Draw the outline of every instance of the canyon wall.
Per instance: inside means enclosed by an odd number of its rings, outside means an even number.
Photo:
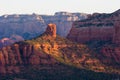
[[[96,40],[102,40],[104,41],[113,40],[113,42],[118,42],[120,41],[119,36],[119,32],[120,28],[119,30],[120,14],[120,10],[119,10],[115,12],[110,14],[102,14],[96,13],[91,16],[87,19],[79,21],[74,22],[73,25],[73,26],[70,32],[67,37],[69,39],[73,41],[80,42],[78,43],[83,43]]]
[[[99,72],[107,72],[111,71],[111,67],[109,70],[107,65],[111,65],[113,67],[119,67],[119,65],[116,65],[119,64],[120,64],[119,54],[120,48],[115,48],[114,50],[113,45],[110,49],[110,46],[105,48],[106,47],[102,46],[103,48],[99,51],[101,51],[101,54],[93,52],[95,48],[99,48],[97,47],[96,47],[93,49],[91,49],[87,46],[89,45],[82,44],[78,44],[70,41],[57,35],[56,34],[56,25],[50,23],[46,29],[46,31],[40,36],[33,39],[24,41],[18,42],[10,46],[4,47],[3,46],[0,50],[0,74],[14,74],[18,73],[24,68],[27,66],[31,66],[46,65],[61,65],[61,63],[67,65],[72,66],[83,69],[91,70]],[[112,71],[115,72],[119,72],[119,69],[115,70],[117,71]],[[93,43],[92,45],[94,45]],[[105,56],[102,56],[103,55]],[[105,57],[107,58],[104,58]],[[110,62],[107,62],[108,61]]]
[[[0,47],[8,45],[18,41],[20,41],[34,38],[38,36],[44,32],[47,27],[47,25],[45,24],[54,23],[57,25],[57,34],[59,34],[61,36],[66,37],[66,36],[69,32],[72,26],[72,22],[75,21],[83,19],[86,19],[88,16],[88,14],[80,13],[74,13],[62,12],[58,12],[53,15],[40,15],[36,14],[28,15],[19,15],[15,14],[11,15],[6,15],[0,16],[0,41],[1,39],[0,44]],[[10,38],[7,40],[7,44],[6,42],[1,42],[3,38]],[[14,39],[13,37],[14,35]],[[20,37],[22,38],[19,38]]]

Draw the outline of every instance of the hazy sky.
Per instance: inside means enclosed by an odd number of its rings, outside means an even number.
[[[0,15],[7,14],[27,14],[25,13],[30,14],[34,13],[41,14],[54,14],[56,12],[60,11],[75,12],[94,13],[92,12],[108,13],[113,12],[118,9],[120,9],[120,0],[0,0]]]

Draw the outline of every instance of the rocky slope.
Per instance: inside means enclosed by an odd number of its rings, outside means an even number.
[[[23,39],[20,39],[17,37],[14,38],[17,39],[17,41],[20,41],[24,39],[24,40],[33,38],[38,36],[44,32],[47,26],[46,24],[50,23],[53,22],[51,23],[56,23],[57,25],[57,34],[61,35],[62,36],[66,37],[66,36],[71,28],[73,26],[71,25],[73,21],[79,20],[87,18],[87,14],[79,13],[74,13],[62,12],[58,12],[56,13],[54,14],[56,15],[39,15],[35,14],[29,15],[16,15],[18,14],[12,15],[6,15],[0,16],[0,40],[2,40],[4,38],[9,38],[10,41],[7,42],[9,42],[8,46],[9,45],[11,41],[11,43],[17,42],[12,38],[11,40],[11,37],[15,35],[20,37]],[[3,45],[0,45],[1,47],[7,45],[5,42],[5,44],[1,42],[0,43],[1,44]],[[59,26],[60,25],[62,26]]]
[[[70,41],[66,39],[59,37],[61,36],[56,35],[56,25],[54,24],[48,24],[48,26],[45,32],[45,33],[38,37],[33,39],[20,42],[13,44],[13,45],[1,48],[0,53],[0,72],[1,74],[12,73],[19,73],[24,66],[25,68],[25,65],[31,65],[29,66],[40,65],[52,65],[59,64],[64,63],[62,64],[68,65],[73,67],[78,68],[95,71],[96,72],[102,72],[115,73],[119,73],[119,69],[116,69],[113,64],[110,67],[103,63],[101,61],[99,58],[96,58],[94,53],[90,48],[83,44],[78,44]],[[119,66],[118,64],[117,66]]]
[[[119,31],[116,30],[119,30],[120,16],[120,10],[117,11],[110,14],[105,14],[105,13],[103,14],[95,13],[87,19],[79,21],[74,22],[73,25],[73,26],[70,32],[67,37],[72,40],[75,41],[82,43],[83,43],[94,40],[105,40],[103,41],[109,40],[113,40],[113,38],[117,40],[119,40],[118,37],[119,39],[118,34],[119,36]],[[115,37],[116,35],[116,39]]]

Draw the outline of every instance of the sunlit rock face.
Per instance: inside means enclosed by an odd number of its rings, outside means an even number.
[[[55,38],[56,36],[56,24],[54,24],[50,23],[49,25],[48,23],[48,26],[45,32],[46,34],[51,36]]]

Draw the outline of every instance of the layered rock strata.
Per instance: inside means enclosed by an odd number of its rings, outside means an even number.
[[[70,32],[67,37],[69,39],[73,41],[80,42],[78,43],[83,43],[96,40],[102,40],[104,41],[113,40],[113,42],[119,42],[119,31],[120,15],[120,10],[119,10],[115,12],[110,14],[102,14],[96,13],[89,17],[88,19],[74,22],[73,25],[73,26]]]

